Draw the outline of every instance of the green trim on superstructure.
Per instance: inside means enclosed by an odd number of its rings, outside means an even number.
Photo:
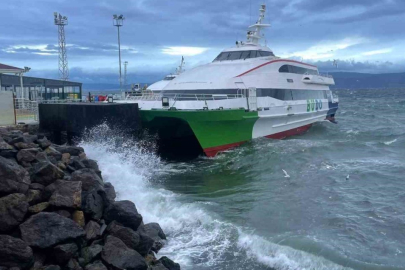
[[[165,122],[165,118],[171,118],[184,120],[191,128],[200,144],[203,149],[247,141],[252,139],[253,126],[258,118],[258,112],[247,112],[243,109],[227,109],[223,110],[140,110],[141,120],[146,123],[150,123],[159,119]]]

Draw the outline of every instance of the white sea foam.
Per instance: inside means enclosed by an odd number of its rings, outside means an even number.
[[[396,139],[395,139],[391,141],[384,142],[385,145],[390,145],[398,140]]]
[[[171,171],[170,165],[163,162],[155,155],[143,149],[138,144],[123,142],[99,131],[97,136],[91,136],[80,145],[84,148],[88,157],[97,160],[102,171],[104,180],[113,183],[120,200],[128,199],[135,203],[139,212],[143,215],[144,222],[158,222],[169,237],[165,247],[159,252],[159,256],[166,255],[180,263],[183,269],[195,269],[196,265],[200,269],[221,269],[223,265],[229,265],[230,260],[250,261],[254,263],[283,270],[308,269],[345,269],[327,260],[305,252],[282,246],[273,243],[253,234],[248,234],[233,224],[221,221],[221,218],[205,210],[204,205],[198,202],[185,203],[181,195],[172,192],[152,185],[150,179],[156,176],[156,172],[160,173],[166,170]],[[236,263],[235,269],[249,269]]]

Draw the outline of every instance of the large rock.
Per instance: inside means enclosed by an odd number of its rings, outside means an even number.
[[[82,183],[82,190],[88,192],[94,190],[103,190],[103,181],[93,170],[86,168],[84,169],[78,170],[72,173],[71,181],[81,181]]]
[[[34,148],[34,149],[38,147],[38,145],[34,143],[30,143],[18,142],[19,143],[15,143],[14,145],[16,148],[22,150],[20,149],[25,149]]]
[[[58,207],[79,208],[81,205],[81,190],[82,182],[76,182],[60,180],[56,180],[54,184],[55,184],[55,190],[51,196],[49,200],[50,205]]]
[[[103,249],[104,248],[100,245],[96,244],[88,247],[82,248],[81,252],[81,256],[84,260],[84,265],[86,265],[96,259],[99,258]]]
[[[68,153],[72,156],[78,156],[85,151],[84,150],[82,147],[72,146],[60,146],[54,145],[54,148],[58,151],[63,154],[64,153]]]
[[[69,161],[69,165],[73,167],[76,170],[78,170],[86,168],[86,167],[80,159],[79,157],[73,156]]]
[[[138,213],[134,203],[127,200],[115,202],[109,205],[106,209],[104,215],[105,220],[109,223],[114,220],[121,224],[134,230],[137,230],[142,221],[142,216]]]
[[[102,257],[105,262],[114,267],[122,269],[135,270],[142,270],[147,269],[147,265],[145,260],[139,253],[134,250],[129,248],[119,239],[113,236],[108,236],[104,247],[102,253]]]
[[[51,213],[41,212],[41,213],[34,215],[22,224],[20,225],[21,235],[23,240],[33,247],[46,248],[70,239],[74,239],[79,237],[84,236],[85,232],[79,225],[72,220],[64,217],[55,213]]]
[[[165,256],[164,256],[162,257],[158,260],[158,261],[162,263],[168,270],[180,270],[180,266],[179,264],[172,261],[172,260]]]
[[[158,223],[149,223],[142,226],[140,226],[138,230],[143,232],[155,240],[164,240],[166,239],[166,235],[165,234]]]
[[[30,205],[38,204],[39,203],[43,201],[42,191],[39,190],[29,189],[27,193],[27,200]]]
[[[35,160],[36,158],[36,153],[27,149],[21,149],[17,154],[17,158],[18,162],[31,162]]]
[[[54,157],[57,161],[61,160],[62,156],[62,153],[61,153],[54,148],[55,147],[50,146],[48,147],[44,150],[48,157]]]
[[[14,193],[16,194],[11,194],[0,199],[0,232],[8,231],[18,226],[23,220],[28,210],[29,205],[24,194]]]
[[[19,165],[14,161],[5,158],[0,156],[0,195],[6,195],[12,193],[25,193],[28,189],[31,182],[29,174],[26,169],[25,169]]]
[[[96,222],[92,220],[88,222],[85,227],[86,236],[86,240],[89,241],[93,240],[100,236],[100,225]]]
[[[37,204],[29,207],[28,209],[29,213],[34,214],[44,211],[45,209],[49,207],[49,203],[47,202],[43,202],[38,204]]]
[[[82,208],[85,213],[93,219],[98,220],[102,218],[104,207],[104,202],[102,197],[97,190],[93,190],[89,192],[83,192],[82,195]]]
[[[108,182],[104,184],[105,196],[106,201],[109,203],[109,204],[114,202],[116,197],[116,194],[114,186],[110,183],[109,184]]]
[[[15,159],[17,155],[18,151],[19,150],[0,150],[0,157],[3,157],[9,159]]]
[[[88,264],[85,268],[85,270],[107,270],[107,267],[100,261],[95,261],[94,263],[90,264]]]
[[[137,250],[142,256],[142,253],[138,251],[139,243],[140,245],[140,237],[138,233],[127,227],[122,226],[117,223],[114,221],[108,225],[107,230],[110,234],[118,238],[124,242],[126,246],[132,249]]]
[[[20,239],[16,238],[6,235],[0,235],[0,265],[7,267],[15,267],[24,268],[28,267],[32,264],[34,260],[33,251],[25,242]]]
[[[41,162],[35,165],[34,180],[37,183],[39,183],[46,186],[52,183],[58,179],[62,179],[64,176],[64,172],[50,162]]]
[[[146,234],[142,232],[136,232],[139,234],[140,240],[136,250],[143,256],[146,256],[152,249],[156,249],[153,251],[157,252],[162,246],[162,244],[160,244]]]
[[[78,248],[76,244],[74,243],[69,243],[60,245],[54,247],[52,252],[54,261],[59,264],[66,264],[72,257],[76,256],[78,252]]]
[[[44,138],[40,139],[37,140],[37,142],[42,149],[45,149],[52,145],[52,143],[48,140],[47,139],[45,136]]]
[[[13,150],[14,148],[14,147],[10,145],[2,139],[0,139],[0,151],[7,150]]]

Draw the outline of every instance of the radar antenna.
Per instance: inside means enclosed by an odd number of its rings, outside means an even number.
[[[256,24],[249,26],[247,34],[247,43],[255,44],[255,45],[259,44],[259,40],[264,37],[261,34],[261,29],[266,27],[270,27],[270,24],[263,24],[262,21],[264,20],[266,8],[266,5],[262,4],[260,9],[259,10],[260,12],[258,20],[256,23]]]

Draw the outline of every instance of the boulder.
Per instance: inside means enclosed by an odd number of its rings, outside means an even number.
[[[70,159],[71,155],[68,153],[63,153],[62,155],[61,162],[63,162],[65,164],[69,164]]]
[[[68,263],[66,265],[66,269],[71,270],[82,270],[81,266],[80,265],[76,259],[70,259]]]
[[[141,231],[151,237],[152,239],[157,240],[165,240],[166,238],[166,236],[158,223],[149,223],[139,227],[138,231]]]
[[[77,223],[70,219],[64,217],[55,213],[51,213],[41,212],[41,213],[34,215],[22,224],[20,226],[21,235],[23,240],[29,245],[33,247],[46,248],[50,247],[54,245],[70,239],[74,239],[79,237],[84,236],[85,232]]]
[[[86,159],[82,160],[82,162],[86,167],[87,168],[95,170],[96,172],[99,171],[99,167],[97,163],[97,161],[90,159]]]
[[[25,242],[20,239],[16,238],[6,235],[0,235],[0,265],[7,267],[15,267],[24,268],[28,267],[32,265],[34,261],[33,251]]]
[[[85,268],[85,270],[107,270],[107,267],[100,261],[95,261],[94,263],[90,264],[88,264]]]
[[[31,182],[29,174],[26,169],[25,169],[19,165],[14,161],[7,159],[3,157],[0,157],[0,195],[6,195],[12,193],[26,193]]]
[[[116,268],[132,270],[147,270],[147,265],[145,259],[136,251],[127,247],[121,240],[113,236],[107,236],[106,242],[103,248],[102,255],[102,259],[107,263],[112,266]]]
[[[105,220],[109,223],[114,220],[121,224],[134,230],[137,230],[142,221],[142,216],[138,213],[134,203],[125,199],[124,201],[118,201],[111,204],[106,208],[104,215]]]
[[[81,190],[82,182],[76,182],[60,180],[56,180],[54,184],[55,184],[55,190],[51,196],[49,200],[50,205],[58,207],[79,208],[81,205]]]
[[[13,158],[15,159],[17,155],[18,151],[19,150],[0,150],[0,157],[3,157],[9,159],[13,159]]]
[[[60,266],[56,265],[49,265],[42,267],[42,269],[40,270],[59,270],[61,269]]]
[[[14,134],[17,136],[13,136],[12,134],[13,139],[7,143],[14,145],[17,143],[23,142],[24,143],[32,143],[38,139],[37,135],[26,135]]]
[[[23,220],[28,210],[29,205],[24,194],[14,193],[16,194],[11,194],[7,196],[0,198],[0,232],[8,231],[13,229],[19,225]]]
[[[102,250],[103,250],[103,246],[96,244],[94,245],[90,245],[92,246],[82,248],[81,252],[81,256],[84,260],[84,265],[86,265],[93,261],[94,260],[100,258]]]
[[[143,256],[145,256],[154,248],[155,240],[150,237],[146,234],[142,232],[137,232],[140,238],[139,243],[136,250]],[[161,247],[161,245],[159,249],[159,244],[157,244],[156,246],[155,244],[155,249],[157,249],[156,253]]]
[[[38,204],[39,203],[43,201],[42,198],[43,198],[42,193],[42,191],[38,190],[29,189],[27,193],[27,200],[30,205]]]
[[[14,145],[16,148],[22,150],[20,149],[36,148],[38,147],[38,145],[34,143],[30,143],[18,142],[19,143],[15,143]]]
[[[100,236],[100,225],[96,222],[91,220],[91,221],[88,222],[85,227],[86,236],[86,240],[89,241],[93,240]]]
[[[72,218],[79,226],[84,227],[85,225],[85,219],[83,211],[81,211],[75,210],[72,215]]]
[[[66,264],[72,257],[76,256],[78,252],[78,248],[76,244],[74,243],[69,243],[60,245],[54,247],[52,251],[53,259],[56,263],[61,264]]]
[[[83,192],[82,195],[82,206],[81,206],[84,212],[93,219],[98,220],[102,217],[104,208],[104,202],[102,197],[98,192],[97,190],[93,190],[90,192]]]
[[[28,210],[29,213],[34,214],[38,213],[43,211],[49,207],[49,203],[47,202],[43,202],[38,204],[37,204],[29,207]]]
[[[44,150],[48,157],[54,157],[57,161],[61,160],[62,156],[62,153],[61,153],[54,148],[55,147],[50,146]]]
[[[105,183],[104,186],[105,194],[105,198],[106,200],[109,204],[114,202],[116,197],[116,194],[114,186],[110,183]]]
[[[31,185],[30,183],[29,189],[36,190],[38,190],[43,191],[45,188],[45,186],[38,183],[32,183]]]
[[[168,270],[180,270],[180,266],[179,264],[172,261],[172,260],[165,256],[164,256],[162,257],[158,260],[158,261],[162,263]]]
[[[103,188],[103,181],[93,170],[85,168],[85,169],[78,170],[72,173],[71,181],[81,181],[82,183],[82,190],[88,192],[94,190],[102,190]]]
[[[86,168],[82,161],[81,161],[79,157],[74,156],[70,158],[69,165],[73,167],[76,170],[78,170]]]
[[[136,250],[139,252],[138,249],[140,242],[140,237],[138,233],[127,227],[122,226],[117,223],[117,222],[113,221],[108,225],[107,229],[110,234],[118,238],[122,241],[123,241],[125,245],[129,248]]]
[[[52,183],[58,179],[62,179],[64,176],[64,172],[50,162],[41,162],[35,165],[34,179],[34,182],[42,184],[46,186]]]
[[[38,145],[43,149],[45,149],[52,145],[52,143],[45,137],[41,139],[38,139],[37,141]]]
[[[72,217],[72,216],[70,212],[66,210],[58,210],[53,213],[55,213],[64,217],[71,219]]]
[[[22,149],[24,150],[20,150],[17,154],[17,158],[18,162],[31,162],[35,160],[37,155],[27,149]]]
[[[35,157],[35,160],[38,162],[44,162],[49,161],[47,154],[44,152],[38,152]]]
[[[0,140],[0,151],[7,150],[13,150],[14,148],[14,147],[10,145],[6,142],[4,140]]]
[[[61,153],[68,153],[72,156],[79,156],[85,150],[81,147],[73,146],[69,146],[63,145],[65,146],[60,146],[54,145],[55,149]]]

